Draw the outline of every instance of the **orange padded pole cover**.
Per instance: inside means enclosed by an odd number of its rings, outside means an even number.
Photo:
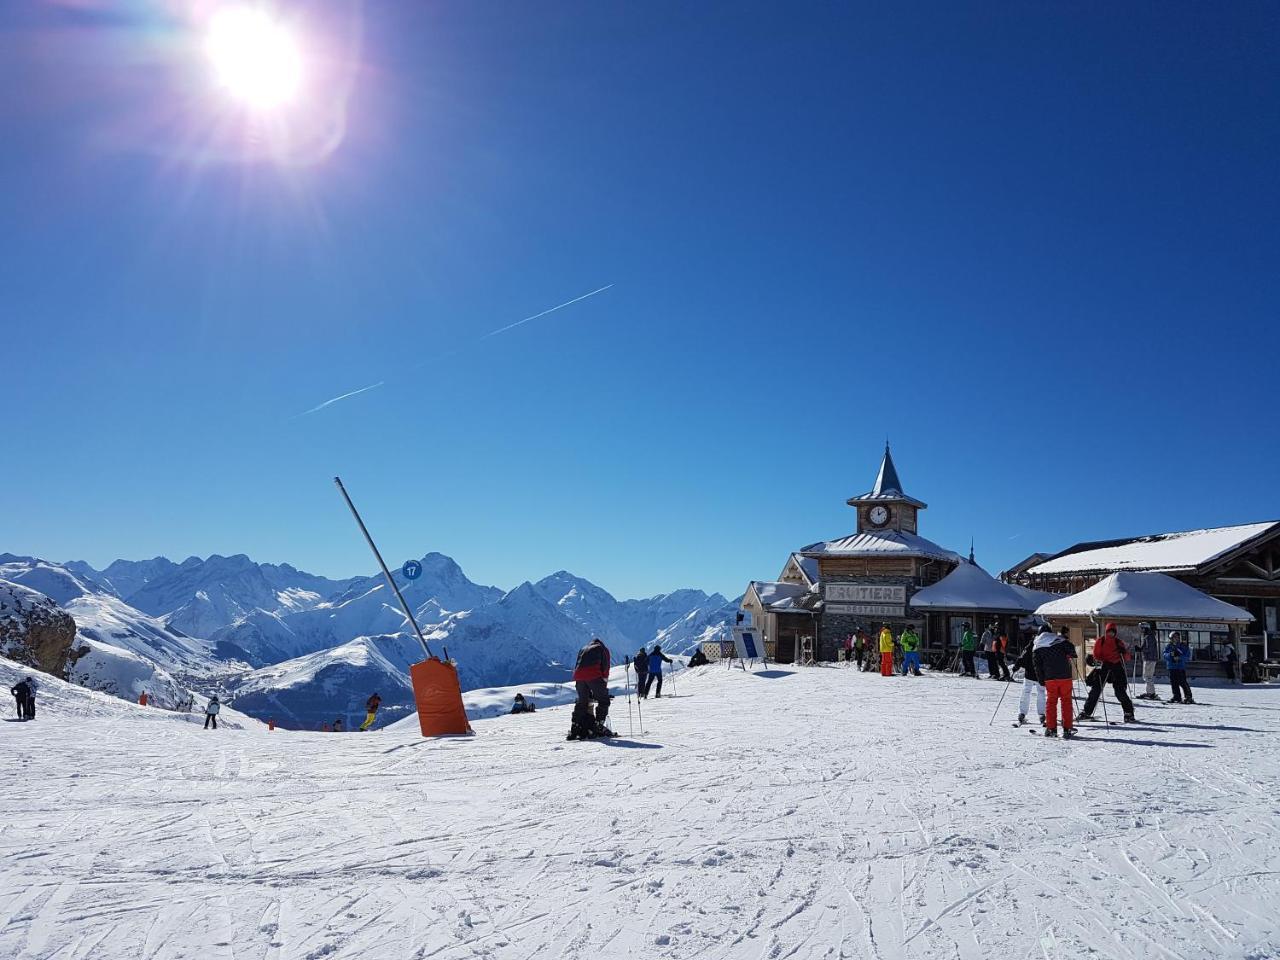
[[[468,734],[472,732],[465,714],[457,671],[453,664],[443,662],[435,657],[412,665],[409,669],[422,735],[426,737],[455,734]]]

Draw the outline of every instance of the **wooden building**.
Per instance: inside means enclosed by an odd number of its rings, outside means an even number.
[[[1277,633],[1280,628],[1280,521],[1265,522],[1106,541],[1082,542],[1053,555],[1037,554],[1000,575],[1007,581],[1040,590],[1072,594],[1090,587],[1114,572],[1154,572],[1166,574],[1225,602],[1247,610],[1255,618],[1239,639],[1242,652],[1265,660],[1277,654]],[[1188,636],[1195,660],[1216,661],[1223,646],[1232,642],[1229,624],[1207,622],[1190,624],[1156,623],[1163,639],[1176,628]]]
[[[928,505],[905,493],[887,444],[872,490],[845,501],[856,510],[856,531],[838,539],[811,544],[791,554],[778,581],[752,581],[747,590],[741,607],[766,638],[766,646],[781,663],[800,659],[808,637],[816,660],[837,660],[845,637],[862,629],[873,637],[887,623],[896,636],[909,623],[922,632],[926,649],[939,649],[947,642],[942,628],[929,629],[926,618],[909,607],[912,594],[942,579],[964,560],[962,556],[919,535],[919,515]]]

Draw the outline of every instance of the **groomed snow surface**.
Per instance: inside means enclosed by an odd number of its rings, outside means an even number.
[[[1012,727],[1018,689],[1012,686],[994,726],[987,725],[1003,684],[941,676],[886,679],[840,667],[745,672],[714,665],[678,676],[676,696],[644,702],[645,734],[629,737],[626,700],[614,701],[615,742],[565,742],[568,708],[475,722],[476,736],[425,741],[408,722],[370,734],[272,733],[256,723],[207,733],[192,721],[43,678],[37,721],[4,723],[5,799],[0,831],[0,956],[18,958],[385,958],[979,958],[1266,958],[1280,956],[1280,694],[1280,688],[1203,688],[1194,707],[1140,705],[1141,727],[1089,727],[1080,742],[1049,741]],[[5,664],[0,681],[10,686],[19,674]]]

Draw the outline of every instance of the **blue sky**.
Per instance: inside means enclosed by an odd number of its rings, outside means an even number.
[[[625,597],[696,585],[736,595],[750,578],[775,576],[790,549],[853,529],[847,497],[869,488],[887,435],[908,492],[929,502],[920,531],[997,569],[1027,554],[1089,539],[1280,517],[1275,389],[1278,366],[1280,27],[1273,4],[972,4],[392,3],[283,6],[319,79],[307,102],[341,121],[320,155],[273,157],[212,96],[184,0],[135,0],[123,5],[5,5],[0,12],[0,298],[8,420],[0,549],[103,564],[114,558],[240,552],[337,576],[373,568],[330,479],[341,474],[392,562],[435,549],[455,556],[474,579],[507,587],[565,567]],[[610,290],[492,338],[481,335],[608,284]],[[386,385],[299,418],[320,402],[378,381]]]

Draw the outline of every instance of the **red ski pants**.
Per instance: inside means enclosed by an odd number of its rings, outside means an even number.
[[[881,662],[880,671],[883,676],[888,677],[893,675],[893,656],[892,652],[881,652]]]
[[[1044,684],[1046,695],[1046,715],[1045,726],[1047,730],[1056,730],[1058,725],[1058,713],[1060,705],[1061,712],[1062,726],[1067,729],[1073,728],[1073,714],[1072,683],[1070,679],[1046,680]]]

